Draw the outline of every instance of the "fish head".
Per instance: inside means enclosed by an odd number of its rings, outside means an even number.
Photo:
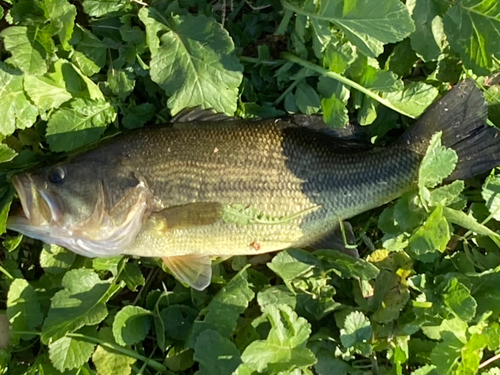
[[[12,181],[20,200],[22,209],[10,216],[7,224],[8,228],[42,241],[62,246],[79,254],[91,257],[121,254],[133,241],[141,228],[143,216],[146,212],[151,198],[151,194],[144,181],[137,177],[133,170],[117,165],[109,165],[102,161],[78,160],[57,163],[52,166],[41,167],[14,175]]]

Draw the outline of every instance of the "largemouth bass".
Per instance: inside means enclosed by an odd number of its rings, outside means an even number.
[[[92,148],[53,165],[40,167],[14,176],[13,182],[22,204],[23,214],[11,216],[7,227],[31,237],[62,246],[84,256],[99,257],[123,254],[163,258],[174,275],[194,288],[202,290],[211,282],[211,256],[253,255],[293,247],[303,247],[328,236],[344,220],[393,200],[415,186],[419,166],[433,134],[441,130],[443,144],[457,151],[459,161],[450,179],[464,179],[486,171],[500,164],[500,131],[485,124],[487,105],[473,81],[466,81],[459,84],[425,113],[396,143],[384,148],[348,147],[342,139],[334,137],[326,130],[297,125],[282,119],[263,120],[193,121],[166,127],[152,127],[118,135]]]

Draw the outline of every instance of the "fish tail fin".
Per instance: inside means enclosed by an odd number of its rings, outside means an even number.
[[[446,180],[466,179],[490,170],[495,167],[500,165],[500,129],[486,124],[488,111],[487,104],[481,92],[476,86],[475,82],[469,79],[459,83],[441,99],[434,103],[402,137],[399,143],[420,154],[425,154],[431,138],[436,132],[442,131],[441,141],[444,146],[454,149],[458,156],[458,160],[455,170]]]

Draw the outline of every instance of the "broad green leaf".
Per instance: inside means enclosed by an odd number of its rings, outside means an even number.
[[[377,224],[379,228],[384,234],[395,235],[399,234],[401,231],[401,229],[396,221],[394,217],[394,211],[395,205],[390,205],[385,208],[379,216]]]
[[[373,330],[369,320],[362,312],[354,311],[346,316],[344,323],[344,327],[340,331],[340,339],[342,344],[345,348],[349,348],[361,344],[366,344],[372,339]]]
[[[321,1],[317,12],[312,12],[298,7],[293,3],[287,1],[283,2],[284,7],[299,14],[330,21],[343,31],[348,39],[364,54],[371,57],[376,57],[382,53],[384,44],[398,42],[411,34],[416,29],[406,8],[400,1],[394,0],[371,1],[367,0],[345,0],[343,1]]]
[[[499,234],[494,232],[487,227],[477,222],[477,221],[474,217],[463,212],[448,207],[444,207],[443,213],[447,220],[452,223],[459,225],[478,234],[489,236],[492,238],[500,238]]]
[[[7,297],[7,316],[9,319],[12,331],[28,331],[33,330],[43,322],[43,315],[40,306],[37,294],[32,286],[25,279],[14,279],[11,283]]]
[[[98,275],[91,270],[85,269],[77,269],[69,271],[65,274],[62,280],[62,285],[64,289],[58,292],[52,297],[49,311],[43,326],[41,339],[44,343],[61,338],[68,332],[74,331],[86,325],[89,326],[97,324],[104,320],[108,314],[106,303],[112,295],[120,289],[120,286],[113,284],[109,281],[103,281],[99,279]]]
[[[11,161],[17,154],[13,149],[9,148],[6,144],[0,143],[0,163]]]
[[[4,48],[12,54],[12,58],[19,69],[28,74],[41,75],[47,71],[47,60],[49,56],[53,51],[55,47],[50,34],[44,29],[38,26],[14,26],[4,29],[0,34],[4,41]]]
[[[0,185],[0,234],[4,234],[6,231],[6,224],[11,205],[14,197],[14,189],[12,185],[6,183],[6,179],[4,175],[2,179],[0,176],[0,180],[3,184],[3,186]],[[6,249],[9,250],[9,247],[6,240],[2,243]]]
[[[316,113],[320,110],[321,103],[318,94],[305,80],[301,80],[297,86],[295,93],[295,98],[296,104],[301,113],[309,115]]]
[[[498,293],[498,285],[500,285],[500,266],[498,266],[493,269],[489,269],[479,274],[471,275],[469,280],[473,283],[471,288],[473,297],[477,303],[476,315],[480,316],[483,314],[491,315],[492,319],[497,319],[500,315],[500,293]]]
[[[193,359],[194,350],[189,348],[185,348],[180,345],[175,345],[169,350],[165,359],[164,364],[172,371],[184,371],[190,368],[194,363],[194,357]]]
[[[233,114],[237,107],[238,88],[242,79],[242,67],[234,53],[234,45],[228,33],[214,19],[199,15],[173,15],[167,19],[155,8],[142,8],[139,12],[139,17],[146,26],[148,46],[151,52],[150,72],[152,80],[160,85],[170,97],[166,103],[174,115],[184,108],[200,105],[204,108],[212,108],[217,112]]]
[[[54,341],[49,344],[49,356],[51,361],[55,368],[64,373],[66,369],[70,370],[72,369],[81,368],[84,364],[88,362],[94,351],[96,344],[86,342],[81,340],[77,340],[69,337],[63,337],[55,341]]]
[[[44,5],[37,1],[29,0],[25,0],[15,1],[9,0],[6,2],[12,4],[12,7],[6,15],[6,20],[9,24],[14,25],[21,25],[25,26],[43,23],[46,19],[46,11]]]
[[[266,369],[268,373],[276,373],[287,370],[291,371],[297,368],[307,367],[313,365],[316,361],[314,354],[303,345],[308,338],[311,332],[311,325],[303,318],[298,316],[289,306],[283,305],[270,305],[262,310],[271,325],[271,329],[266,340],[258,340],[251,343],[244,351],[241,357],[245,365],[259,372],[262,372]]]
[[[166,335],[173,339],[185,341],[189,337],[189,332],[198,314],[198,311],[188,306],[182,305],[172,305],[160,311],[160,318],[162,319],[164,328]]]
[[[463,284],[459,282],[457,278],[452,278],[449,282],[443,294],[444,301],[446,306],[450,309],[453,314],[465,321],[470,321],[474,317],[476,312],[477,304],[473,297],[472,297],[469,289]]]
[[[104,67],[107,56],[107,50],[108,46],[98,38],[91,32],[78,25],[77,26],[75,34],[78,34],[81,39],[79,41],[75,46],[75,50],[71,56],[71,61],[87,76],[91,76],[99,72]]]
[[[452,183],[435,189],[430,192],[429,202],[431,206],[436,206],[440,204],[446,206],[462,201],[465,203],[467,202],[460,198],[460,195],[464,189],[464,181],[458,180]]]
[[[349,122],[348,111],[346,106],[350,96],[349,90],[342,84],[330,78],[323,76],[319,78],[318,90],[324,97],[321,101],[321,106],[325,123],[332,127],[342,127]]]
[[[500,375],[500,368],[498,367],[493,367],[495,368],[490,368],[486,371],[481,373],[481,375]],[[433,373],[432,375],[434,375]]]
[[[447,319],[441,320],[436,326],[430,325],[426,325],[422,327],[422,332],[428,337],[433,340],[440,340],[445,332],[452,332],[457,339],[464,343],[467,341],[468,323],[459,318],[454,318],[452,319]]]
[[[99,72],[101,68],[91,59],[89,58],[83,53],[79,51],[73,51],[71,58],[71,62],[86,76],[90,77]]]
[[[276,255],[271,262],[266,265],[286,282],[288,282],[306,273],[315,267],[318,263],[317,259],[305,250],[297,249],[290,249],[281,252]]]
[[[241,363],[240,354],[239,350],[236,347],[228,338],[222,336],[216,331],[215,331],[209,329],[202,332],[196,340],[194,358],[199,364],[200,368],[197,373],[200,375],[210,375],[214,374],[223,375],[231,375]]]
[[[198,335],[204,330],[209,329],[217,331],[224,337],[229,337],[236,327],[238,318],[246,309],[249,303],[254,297],[254,293],[250,288],[247,279],[247,273],[243,270],[238,273],[227,285],[218,292],[206,308],[206,309],[194,323],[192,330],[187,342],[188,347],[194,348]]]
[[[258,293],[257,298],[258,303],[261,308],[264,308],[271,305],[287,305],[294,309],[295,309],[297,304],[297,300],[296,295],[289,290],[286,286],[281,285],[277,285],[263,290]]]
[[[126,284],[129,290],[136,291],[139,286],[143,286],[145,284],[145,280],[143,275],[138,265],[135,263],[128,262],[123,269],[119,276],[119,280],[123,280]]]
[[[4,349],[8,349],[11,340],[10,339],[10,325],[9,320],[5,312],[1,312],[0,315],[0,354]],[[0,355],[0,368],[2,368],[1,366],[5,367],[5,357],[2,358],[1,353]]]
[[[437,251],[444,252],[451,237],[449,229],[449,225],[443,213],[443,207],[439,204],[429,216],[423,225],[414,232],[410,238],[409,243],[409,251],[418,259],[424,261],[429,261],[434,259],[433,254]]]
[[[440,10],[435,0],[409,0],[406,4],[410,12],[415,23],[416,31],[410,35],[412,47],[424,61],[436,60],[442,51],[444,35],[442,18],[439,16]]]
[[[437,372],[436,367],[437,366],[432,365],[426,365],[412,372],[411,375],[441,375]]]
[[[12,134],[17,129],[23,129],[32,126],[35,121],[38,114],[37,108],[27,98],[23,89],[23,77],[18,71],[14,72],[8,70],[3,63],[0,63],[0,133],[6,136]]]
[[[377,278],[374,286],[375,294],[373,298],[375,306],[379,306],[377,310],[371,315],[371,320],[381,323],[385,323],[387,324],[397,319],[407,303],[410,297],[410,294],[406,285],[401,282],[401,278],[394,271],[382,270]],[[391,255],[397,255],[399,252],[392,252]],[[395,257],[391,257],[394,261]]]
[[[412,82],[405,86],[401,91],[397,91],[385,94],[385,98],[393,105],[397,108],[415,117],[419,117],[434,101],[437,97],[439,93],[435,87],[421,82]]]
[[[59,274],[67,270],[72,265],[76,258],[76,254],[63,248],[59,246],[55,245],[44,244],[42,252],[40,254],[40,266],[44,269],[46,273],[54,274]]]
[[[124,306],[116,315],[114,320],[112,329],[115,340],[118,344],[123,346],[135,344],[145,339],[146,336],[149,331],[151,324],[150,316],[152,312],[141,307],[137,306]]]
[[[452,173],[458,160],[458,156],[454,150],[441,145],[441,131],[432,136],[431,140],[426,153],[420,165],[418,177],[418,185],[421,198],[426,202],[429,198],[429,192],[426,188],[433,188],[439,184],[448,176]]]
[[[297,284],[297,288],[302,287],[303,292],[299,292],[296,297],[297,303],[296,312],[310,321],[318,321],[320,320],[330,313],[342,307],[343,305],[335,301],[334,297],[336,294],[336,289],[331,285],[326,284],[327,280],[321,275],[315,279],[308,279],[307,282],[310,286],[307,290],[299,284]]]
[[[489,118],[498,128],[500,125],[500,85],[495,85],[490,87],[485,91],[483,92],[485,99],[488,104],[489,114]]]
[[[483,354],[483,350],[487,344],[487,339],[485,335],[476,333],[472,335],[470,339],[467,343],[462,350],[461,362],[457,372],[463,374],[468,374],[472,375],[477,374],[481,361]]]
[[[47,126],[47,140],[50,145],[52,151],[58,152],[65,151],[69,151],[99,139],[103,133],[107,125],[115,120],[116,114],[112,106],[107,101],[93,101],[77,98],[70,103],[71,108],[61,108],[52,115],[49,120]]]
[[[135,358],[122,354],[116,352],[102,346],[100,344],[92,355],[92,360],[99,375],[129,375],[132,371],[132,365],[136,362]],[[114,343],[111,328],[106,327],[99,330],[99,338],[106,342]]]
[[[347,68],[355,61],[356,55],[356,50],[354,46],[350,43],[346,41],[342,41],[331,39],[323,52],[322,56],[324,64],[329,67],[329,70],[340,74],[344,73]]]
[[[89,16],[96,17],[100,17],[108,13],[117,12],[121,10],[131,3],[127,1],[121,0],[108,0],[104,1],[100,0],[84,0],[82,4],[84,10]]]
[[[298,316],[289,306],[283,305],[279,305],[275,306],[269,306],[262,309],[272,327],[266,340],[272,344],[284,346],[292,348],[302,345],[309,337],[311,333],[311,325],[303,318]]]
[[[350,76],[364,87],[375,92],[385,92],[401,91],[403,88],[403,83],[393,72],[381,70],[378,61],[373,58],[369,58],[361,54],[354,63],[349,68],[345,73]],[[358,122],[362,125],[368,125],[373,123],[376,119],[379,111],[378,109],[379,103],[373,99],[366,96],[360,92],[354,90],[351,92],[354,108],[358,109]]]
[[[438,63],[435,72],[434,72],[436,79],[442,82],[454,83],[461,79],[460,78],[464,68],[463,63],[458,54],[454,53],[449,46],[448,46],[442,54],[438,58]]]
[[[467,67],[473,69],[475,73],[485,75],[494,70],[497,65],[500,58],[500,49],[497,42],[500,38],[500,10],[497,0],[465,0],[456,3],[446,13],[443,20],[445,33],[452,48],[457,51]],[[494,62],[495,57],[497,59],[497,63]]]
[[[499,221],[500,221],[500,177],[495,175],[490,175],[486,180],[482,188],[482,196],[485,202],[488,209],[492,215],[492,217]]]
[[[68,2],[67,0],[43,0],[46,9],[51,22],[51,25],[57,29],[57,34],[64,50],[68,51],[72,49],[69,43],[72,36],[75,23],[75,20],[77,13],[76,7]]]
[[[0,7],[0,21],[2,19],[4,15],[4,11],[2,7]]]
[[[108,69],[108,81],[109,87],[113,93],[118,96],[123,100],[133,91],[135,84],[134,75],[130,72],[125,70],[119,69]]]
[[[402,195],[394,206],[393,217],[394,223],[399,227],[396,233],[398,234],[402,232],[410,233],[414,231],[415,228],[422,224],[427,215],[421,207],[421,203],[417,194],[413,192],[409,192]]]
[[[104,100],[104,96],[97,85],[80,71],[75,65],[63,59],[59,59],[54,64],[53,68],[54,72],[46,74],[42,77],[34,77],[39,80],[35,80],[27,87],[25,82],[25,87],[29,95],[33,95],[32,100],[36,100],[42,102],[48,101],[50,103],[53,101],[45,95],[45,91],[39,89],[38,85],[40,85],[49,92],[58,96],[55,100],[57,102],[61,93],[67,94],[58,90],[65,90],[73,97],[97,100]]]
[[[93,259],[92,261],[92,265],[95,270],[104,271],[108,271],[112,273],[115,277],[118,273],[118,269],[120,265],[124,258],[122,258],[124,257],[119,255],[119,256],[108,257],[102,258],[98,257]],[[127,260],[126,258],[125,261]]]
[[[498,323],[494,322],[486,327],[483,331],[482,333],[487,337],[488,343],[487,345],[489,350],[492,351],[496,350],[496,349],[500,348],[500,327]]]
[[[72,98],[72,94],[67,90],[65,80],[66,78],[63,74],[62,67],[65,65],[62,60],[58,60],[54,65],[54,73],[47,73],[42,76],[25,75],[24,80],[24,88],[26,92],[35,105],[43,110],[47,110],[60,107],[64,103]]]
[[[353,257],[336,250],[318,250],[313,253],[316,257],[322,260],[322,265],[325,271],[329,271],[331,270],[343,278],[353,278],[363,280],[370,280],[375,278],[380,273],[377,267],[363,259]]]
[[[411,43],[409,37],[403,41],[397,44],[387,60],[385,65],[385,69],[393,72],[399,76],[403,76],[407,75],[418,60],[417,56],[412,48]]]
[[[142,127],[145,123],[149,121],[154,117],[156,113],[156,109],[154,105],[150,103],[142,103],[138,105],[130,107],[126,110],[125,115],[122,120],[122,124],[125,128],[130,129],[138,128]]]
[[[329,342],[325,341],[311,343],[309,347],[312,349],[318,360],[314,367],[315,373],[318,375],[342,375],[347,374],[350,367],[348,363],[339,358],[335,356],[335,351],[337,350],[337,346],[331,342]]]
[[[364,56],[359,56],[355,62],[351,65],[346,72],[364,87],[376,92],[397,92],[403,90],[403,84],[393,72],[382,70],[380,69],[378,61],[375,59]],[[360,92],[360,94],[354,95],[363,98]],[[357,101],[356,105],[359,105],[359,99]]]
[[[451,332],[443,332],[443,342],[440,343],[432,350],[431,357],[432,362],[441,374],[449,374],[472,375],[476,374],[482,357],[482,351],[486,345],[487,339],[482,335],[474,334],[466,344],[457,339],[455,335]]]

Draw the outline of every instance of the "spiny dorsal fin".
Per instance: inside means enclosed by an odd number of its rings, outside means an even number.
[[[223,207],[220,203],[212,202],[198,202],[184,205],[168,207],[152,215],[160,219],[165,223],[165,230],[178,229],[182,229],[207,225],[213,224],[221,219],[223,215]]]
[[[190,107],[183,110],[178,113],[172,118],[170,122],[173,123],[199,122],[214,121],[230,121],[236,119],[227,115],[223,113],[218,113],[211,109],[204,109],[200,106],[195,107]]]
[[[345,126],[340,128],[331,128],[325,123],[321,115],[312,115],[297,114],[293,115],[285,116],[284,120],[296,126],[302,127],[318,131],[327,135],[333,139],[338,140],[339,146],[347,148],[372,148],[373,146],[370,141],[369,129],[360,125],[349,123]]]

